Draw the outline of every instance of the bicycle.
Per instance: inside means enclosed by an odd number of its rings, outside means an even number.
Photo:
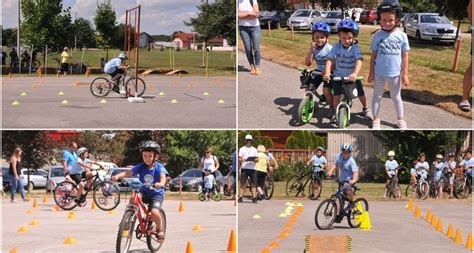
[[[135,230],[135,237],[139,240],[145,242],[141,238],[145,235],[148,249],[152,252],[159,251],[165,241],[160,238],[159,239],[156,226],[151,216],[151,210],[149,211],[139,195],[139,189],[143,184],[134,185],[132,189],[132,203],[128,205],[120,223],[116,241],[116,253],[127,253],[131,244],[133,233]],[[166,234],[166,215],[164,210],[160,207],[158,208],[161,218],[161,231]],[[152,184],[144,184],[148,188],[153,189]],[[136,227],[134,226],[138,218],[138,223]]]
[[[317,91],[315,85],[309,82],[313,78],[318,75],[321,75],[321,72],[316,70],[308,70],[303,68],[299,68],[298,71],[300,71],[300,80],[302,85],[308,85],[309,87],[305,93],[303,98],[300,102],[298,108],[298,114],[297,119],[300,124],[305,124],[309,122],[313,117],[315,109],[317,106],[317,102],[315,98],[318,98],[320,103],[323,102],[322,97]],[[319,86],[320,84],[316,85]]]
[[[287,181],[285,191],[287,198],[293,195],[296,197],[301,194],[301,197],[304,197],[304,191],[309,182],[309,197],[312,201],[318,199],[322,191],[322,182],[321,178],[317,175],[318,171],[311,171],[309,172],[304,172],[298,175],[293,176]],[[313,192],[314,184],[320,185],[318,192]]]
[[[212,189],[210,193],[210,198],[215,201],[218,202],[221,200],[222,200],[222,195],[218,190],[218,186],[216,182],[214,182],[213,185]],[[200,191],[198,195],[198,199],[201,201],[207,200],[206,199],[206,194],[203,192],[205,191]]]
[[[85,199],[87,195],[91,190],[93,193],[93,200],[98,208],[104,211],[109,211],[115,209],[120,203],[120,192],[118,187],[110,181],[107,181],[100,179],[97,169],[91,169],[91,171],[97,171],[93,177],[92,187],[84,189],[85,193],[84,197]],[[74,182],[66,180],[56,185],[53,194],[55,202],[61,209],[66,210],[72,210],[78,205],[83,208],[87,203],[85,202],[87,201],[76,203],[77,192],[80,186]],[[88,180],[86,179],[82,179],[82,183]],[[111,206],[109,207],[109,203]]]
[[[130,76],[126,70],[119,82],[115,82],[105,77],[98,77],[93,80],[90,85],[90,90],[93,95],[97,97],[104,97],[108,95],[112,91],[113,87],[121,85],[124,89],[126,98],[135,96],[140,97],[144,94],[146,89],[146,85],[144,80],[138,77],[137,80],[132,72]],[[120,94],[122,92],[117,92]]]
[[[351,228],[359,228],[362,222],[361,219],[363,213],[368,211],[369,209],[368,201],[364,198],[357,198],[356,200],[352,201],[346,196],[339,185],[336,191],[329,198],[322,201],[317,208],[315,214],[315,223],[318,229],[322,230],[326,230],[332,227],[333,224],[342,222],[343,218],[346,217]],[[335,176],[327,178],[333,182],[340,183]],[[356,191],[361,190],[358,186],[352,185],[354,191],[353,193],[355,197]],[[325,220],[328,224],[324,224]],[[344,203],[347,202],[347,205]]]
[[[388,184],[387,194],[388,198],[394,197],[392,198],[396,199],[400,199],[402,194],[401,193],[401,188],[397,178],[396,175],[393,175],[390,179],[389,186]]]
[[[430,192],[430,185],[427,180],[428,173],[426,170],[422,169],[422,170],[417,171],[418,176],[418,181],[415,185],[414,182],[410,182],[405,191],[405,196],[407,197],[412,196],[420,200],[425,200]]]
[[[341,99],[339,103],[336,107],[336,124],[338,127],[343,129],[349,127],[350,123],[352,103],[352,99],[358,98],[358,95],[356,87],[356,83],[348,80],[348,77],[335,77],[331,76],[331,81],[342,81],[343,91],[341,95]],[[361,76],[356,77],[356,81],[360,81],[365,78]]]
[[[261,190],[264,192],[264,196],[261,196],[257,190],[257,199],[261,198],[262,199],[270,200],[272,198],[274,190],[274,184],[273,177],[268,175],[268,172],[265,178],[264,189]],[[251,185],[250,180],[251,179],[247,180],[246,187],[247,189],[251,190]]]
[[[472,191],[472,177],[471,177],[465,172],[460,168],[455,172],[454,187],[453,192],[455,197],[458,199],[463,199],[467,198]]]

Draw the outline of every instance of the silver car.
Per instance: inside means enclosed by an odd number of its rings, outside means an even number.
[[[287,24],[290,29],[292,25],[294,29],[305,29],[310,30],[312,27],[313,23],[315,23],[322,19],[321,14],[319,11],[312,9],[298,9],[291,15],[292,16],[288,19]]]
[[[457,29],[447,17],[440,15],[436,13],[415,13],[410,16],[408,20],[405,20],[405,24],[404,31],[409,37],[415,38],[415,40],[420,41],[424,40],[436,42],[443,42],[453,44],[455,40]]]
[[[329,11],[326,13],[326,17],[321,20],[321,22],[323,22],[327,24],[330,28],[332,33],[336,33],[337,31],[337,26],[341,20],[342,14],[342,12],[340,11]]]

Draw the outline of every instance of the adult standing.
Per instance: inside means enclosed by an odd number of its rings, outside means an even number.
[[[16,66],[18,59],[18,55],[16,51],[16,49],[17,48],[13,47],[11,52],[9,53],[10,59],[10,72],[12,72],[12,71]]]
[[[237,187],[237,182],[236,171],[238,164],[238,159],[237,161],[238,156],[237,151],[234,151],[233,154],[232,161],[232,165],[231,174],[233,178],[234,182],[232,187],[233,191],[233,195],[232,199],[235,199],[236,195]]]
[[[463,91],[462,100],[459,105],[459,107],[462,111],[469,112],[471,109],[471,105],[469,99],[470,92],[472,88],[472,61],[471,59],[470,64],[465,73],[463,81]],[[469,2],[468,9],[468,15],[472,30],[472,0]],[[471,40],[471,58],[472,56],[472,44],[473,42]]]
[[[259,8],[257,0],[238,0],[238,14],[239,22],[238,20],[240,34],[245,50],[247,59],[250,65],[250,74],[260,75],[262,73],[260,67],[260,44],[261,32],[259,20]]]
[[[76,153],[77,148],[77,144],[74,142],[70,142],[68,148],[63,151],[62,165],[64,170],[64,172],[66,179],[70,179],[69,174],[69,173],[78,157]]]
[[[65,76],[67,72],[68,72],[70,63],[72,59],[72,57],[69,51],[68,47],[64,47],[63,51],[61,54],[61,66],[60,70]]]
[[[9,174],[12,175],[11,188],[11,203],[16,203],[15,196],[17,187],[19,187],[19,191],[22,199],[24,200],[22,201],[27,201],[25,191],[25,184],[21,176],[21,161],[22,151],[19,147],[15,148],[10,158],[10,161]]]
[[[256,164],[259,160],[258,157],[258,153],[256,148],[252,146],[253,137],[249,134],[245,136],[245,145],[239,149],[239,162],[241,163],[240,172],[240,185],[238,202],[240,203],[243,201],[242,197],[245,192],[246,188],[247,181],[248,177],[250,179],[252,195],[252,202],[257,203],[256,193],[257,181],[257,175]]]
[[[205,170],[209,170],[212,175],[217,179],[217,176],[215,172],[219,169],[219,163],[217,157],[215,157],[212,153],[212,149],[211,147],[207,147],[205,151],[205,155],[201,159],[199,167],[201,169],[202,175],[202,179],[203,189],[204,191],[204,184]]]

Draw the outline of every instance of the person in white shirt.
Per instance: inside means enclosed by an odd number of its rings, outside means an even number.
[[[261,75],[260,62],[260,46],[261,32],[259,20],[259,6],[257,0],[238,0],[238,21],[240,36],[242,40],[244,46],[247,59],[250,65],[250,74]]]
[[[257,181],[257,175],[256,164],[258,161],[258,153],[256,148],[252,146],[252,141],[253,139],[251,135],[246,135],[245,140],[245,145],[239,149],[239,162],[241,163],[240,170],[240,188],[238,201],[240,204],[243,200],[242,197],[245,192],[246,188],[247,181],[248,177],[250,179],[252,195],[252,202],[257,203],[256,193]]]

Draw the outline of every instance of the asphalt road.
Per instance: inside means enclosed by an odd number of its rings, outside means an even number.
[[[329,111],[328,106],[320,107],[309,124],[300,126],[296,120],[298,106],[305,92],[300,89],[299,72],[295,69],[291,68],[266,60],[261,60],[261,67],[263,74],[259,76],[249,75],[248,63],[244,54],[239,50],[238,64],[239,68],[238,76],[239,86],[238,96],[239,114],[238,122],[239,128],[250,129],[277,129],[295,127],[302,129],[327,128],[336,128],[336,124],[331,124],[329,118],[325,118]],[[472,127],[472,123],[470,119],[458,116],[431,105],[426,105],[411,101],[404,101],[405,117],[409,129],[445,129],[449,128],[468,129]],[[381,128],[396,128],[396,113],[387,91],[381,101]],[[361,116],[362,106],[358,100],[354,100],[350,128],[357,128],[368,129],[372,121]],[[365,86],[364,89],[369,107],[371,107],[373,88]],[[319,91],[322,95],[322,84]]]
[[[101,128],[105,129],[128,128],[140,129],[161,128],[236,128],[236,89],[235,78],[227,77],[214,77],[210,78],[187,76],[181,78],[168,76],[149,76],[145,78],[147,89],[144,96],[146,103],[131,103],[119,94],[111,92],[106,99],[107,104],[101,103],[102,98],[95,98],[90,91],[89,84],[96,77],[60,76],[60,78],[52,77],[3,77],[2,84],[3,128]],[[69,104],[62,104],[62,100],[68,100]],[[12,105],[15,101],[19,101],[19,105]],[[174,98],[178,103],[170,103]],[[65,95],[58,95],[61,91]]]
[[[2,202],[2,221],[3,239],[2,252],[8,252],[15,247],[18,252],[30,252],[34,253],[47,252],[91,252],[110,253],[115,252],[115,246],[118,227],[126,206],[122,202],[112,214],[99,210],[90,209],[90,200],[85,208],[75,208],[76,218],[71,220],[67,219],[68,211],[51,211],[53,199],[49,204],[39,203],[39,208],[33,209],[32,214],[25,214],[32,206],[32,202],[22,203],[10,203],[5,198]],[[236,228],[236,208],[233,201],[207,202],[193,201],[184,201],[185,212],[178,212],[179,201],[171,200],[165,200],[163,206],[167,216],[167,232],[165,242],[159,252],[185,252],[187,243],[191,242],[194,252],[219,252],[226,251],[231,231]],[[149,252],[145,242],[138,241],[134,236],[129,252]],[[75,245],[62,244],[69,235],[77,240]],[[16,232],[22,226],[28,227],[29,232],[25,233]],[[201,232],[193,232],[192,227],[199,225],[203,228]],[[38,226],[29,225],[34,219],[38,222]]]
[[[396,201],[369,201],[369,211],[372,228],[370,231],[362,231],[358,229],[350,229],[345,218],[340,224],[336,224],[333,229],[323,231],[316,228],[314,221],[314,214],[320,201],[298,200],[288,200],[292,202],[298,201],[303,204],[303,211],[298,217],[296,223],[290,228],[291,232],[285,240],[276,238],[284,228],[290,217],[278,217],[285,209],[287,200],[271,200],[253,204],[247,201],[239,205],[238,217],[239,241],[239,252],[259,252],[265,248],[269,249],[273,252],[296,252],[301,253],[305,247],[305,235],[335,235],[350,236],[352,240],[352,252],[453,252],[469,252],[464,246],[469,232],[472,228],[471,216],[472,212],[472,201],[464,201],[454,200],[437,202],[433,201],[417,203],[421,206],[421,217],[425,217],[428,207],[434,212],[436,217],[442,217],[444,234],[450,222],[454,226],[454,231],[460,227],[463,245],[458,245],[444,235],[434,229],[423,219],[418,219],[410,212],[405,209],[406,201]],[[277,242],[281,246],[269,247],[270,242]],[[257,213],[261,219],[253,218]]]

